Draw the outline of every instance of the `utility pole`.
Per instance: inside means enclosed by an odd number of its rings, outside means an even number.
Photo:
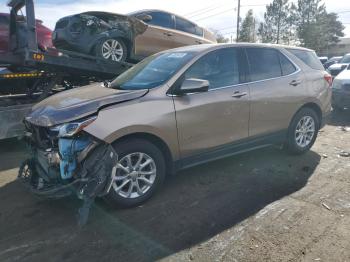
[[[240,9],[241,5],[240,4],[240,0],[238,0],[237,16],[237,25],[236,38],[236,42],[238,42],[239,38],[239,32],[240,16]]]

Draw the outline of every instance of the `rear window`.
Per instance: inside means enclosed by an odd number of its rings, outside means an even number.
[[[287,50],[301,60],[307,65],[312,68],[318,70],[325,70],[322,64],[319,60],[315,53],[316,52],[303,50],[297,49],[287,49]]]

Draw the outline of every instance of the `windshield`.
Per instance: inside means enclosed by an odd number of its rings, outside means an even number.
[[[350,55],[345,55],[339,63],[350,63]]]
[[[130,90],[145,89],[150,89],[159,86],[163,84],[170,79],[173,75],[179,71],[181,67],[187,63],[194,56],[194,52],[168,52],[160,54],[151,56],[145,59],[127,71],[122,74],[118,77],[111,83],[111,87],[113,88]]]

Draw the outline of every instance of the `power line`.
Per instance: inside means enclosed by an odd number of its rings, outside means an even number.
[[[230,11],[237,9],[235,8],[232,8],[228,9],[224,11],[217,13],[215,13],[215,14],[204,17],[197,19],[193,19],[197,21],[206,19],[212,17],[225,13],[229,12]]]
[[[193,15],[187,17],[190,18],[191,18],[202,15],[203,14],[210,12],[214,10],[223,7],[221,5],[214,8],[209,9],[211,10],[207,10],[200,13]]]
[[[208,6],[204,8],[200,9],[184,14],[184,16],[193,16],[197,13],[201,12],[205,10],[209,10],[213,8],[218,6],[222,6],[222,4],[216,4],[214,5]]]

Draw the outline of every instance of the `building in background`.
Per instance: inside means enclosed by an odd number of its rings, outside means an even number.
[[[330,46],[329,49],[322,54],[319,55],[324,55],[329,57],[336,56],[342,56],[345,54],[350,53],[350,38],[340,38],[340,42],[339,42],[335,45]]]

